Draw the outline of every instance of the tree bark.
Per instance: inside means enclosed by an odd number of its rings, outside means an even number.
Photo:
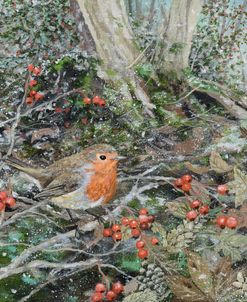
[[[101,68],[98,73],[99,76],[106,81],[110,82],[121,91],[122,91],[126,99],[131,99],[131,95],[130,91],[143,103],[144,109],[151,116],[154,105],[150,102],[149,98],[141,86],[140,81],[135,74],[133,69],[130,67],[140,54],[139,50],[134,40],[134,35],[130,26],[124,2],[124,0],[77,0],[85,24],[91,35],[98,56],[101,61]]]
[[[162,36],[164,40],[165,45],[163,50],[158,53],[158,57],[163,59],[162,67],[169,71],[170,70],[175,70],[178,74],[185,68],[189,66],[189,58],[192,41],[193,34],[197,23],[198,17],[201,11],[202,7],[202,0],[173,0],[170,9],[168,17],[168,25],[163,29]]]

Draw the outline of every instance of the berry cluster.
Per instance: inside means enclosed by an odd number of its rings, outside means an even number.
[[[91,100],[89,97],[85,97],[83,100],[84,104],[88,105],[91,104],[97,105],[101,107],[104,107],[106,105],[106,101],[102,98],[101,98],[98,96],[94,96]]]
[[[143,230],[147,230],[151,228],[152,223],[154,222],[155,218],[153,215],[149,215],[147,208],[143,208],[139,211],[139,215],[137,219],[131,219],[127,217],[123,217],[121,220],[121,225],[119,224],[115,224],[110,228],[105,228],[103,231],[103,236],[106,237],[112,237],[114,241],[118,241],[122,240],[122,235],[123,231],[126,231],[130,232],[131,237],[135,238],[139,238],[141,235]],[[148,250],[144,248],[146,246],[146,242],[142,240],[138,240],[136,243],[136,246],[138,250],[138,256],[140,259],[144,259],[148,257]],[[157,245],[159,241],[157,238],[153,237],[152,239],[151,237],[151,244],[153,245]],[[122,229],[123,226],[123,230]]]
[[[38,92],[37,93],[37,89],[32,88],[38,84],[37,80],[33,79],[31,79],[29,83],[29,95],[26,99],[26,104],[28,105],[32,105],[33,103],[33,102],[42,100],[44,97],[44,95]],[[40,75],[41,71],[42,70],[38,67],[36,67],[32,64],[29,64],[27,68],[30,73],[32,73],[33,76],[37,77]]]
[[[112,284],[112,287],[108,292],[106,286],[102,283],[100,283],[96,284],[94,293],[93,294],[91,297],[91,301],[94,302],[101,302],[105,300],[108,301],[112,301],[116,300],[118,295],[122,293],[124,291],[124,287],[121,282],[116,282]]]
[[[209,213],[209,205],[205,204],[203,204],[200,200],[196,199],[197,200],[193,200],[190,204],[191,211],[187,212],[186,217],[188,220],[192,221],[196,219],[198,215],[205,215]]]
[[[12,196],[8,196],[8,193],[5,191],[1,191],[0,194],[0,211],[4,211],[6,206],[10,208],[14,206],[15,206],[16,202],[14,198]]]
[[[174,183],[175,187],[181,188],[184,192],[189,192],[191,189],[192,188],[191,183],[192,179],[191,175],[187,174],[186,174],[181,177],[182,178],[177,178]]]
[[[227,227],[232,229],[236,228],[236,227],[238,224],[238,222],[236,218],[231,216],[227,217],[222,215],[223,216],[218,216],[216,219],[216,223],[219,227],[223,228]]]

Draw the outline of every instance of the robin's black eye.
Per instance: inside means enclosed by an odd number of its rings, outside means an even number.
[[[100,157],[98,157],[102,160],[105,160],[106,158],[106,156],[104,155],[100,155]]]

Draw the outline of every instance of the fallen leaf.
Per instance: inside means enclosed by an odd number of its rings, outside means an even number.
[[[227,164],[227,162],[222,159],[220,154],[218,152],[214,151],[211,152],[210,161],[210,165],[211,169],[218,173],[225,173],[230,171],[234,168],[233,167]]]
[[[231,284],[236,278],[236,273],[232,268],[232,262],[231,257],[223,257],[215,268],[214,271],[214,278],[215,282],[214,284],[216,295],[219,296],[227,289],[229,289],[229,288]]]
[[[185,162],[185,167],[194,173],[201,175],[207,173],[209,171],[209,167],[204,166],[194,165],[189,162]]]
[[[247,236],[240,234],[235,230],[227,229],[223,229],[220,233],[212,235],[211,236],[211,241],[215,243],[214,247],[215,251],[220,252],[221,252],[226,256],[230,256],[234,262],[242,260],[242,248],[244,249],[247,245]]]
[[[128,295],[136,291],[137,291],[139,284],[137,280],[135,279],[130,280],[129,283],[128,281],[124,287],[124,294],[127,295]]]
[[[39,140],[45,136],[51,138],[57,138],[59,135],[60,131],[58,127],[54,128],[45,128],[33,131],[32,134],[31,139],[31,143],[32,143],[37,140]]]
[[[187,201],[185,197],[181,197],[183,198],[178,198],[175,200],[171,202],[166,203],[166,207],[168,208],[168,212],[169,212],[174,216],[180,218],[185,218],[186,214],[189,210],[190,209]]]
[[[247,198],[247,175],[243,172],[237,168],[235,166],[234,171],[234,181],[233,181],[228,184],[231,193],[235,193],[235,207],[241,206]]]
[[[193,129],[193,137],[192,139],[188,139],[180,143],[177,143],[173,150],[173,152],[174,154],[187,155],[193,154],[196,150],[198,150],[204,141],[204,133],[203,128],[199,127]]]
[[[144,290],[146,291],[133,293],[123,299],[123,302],[144,302],[142,301],[151,302],[157,302],[158,300],[158,298],[155,292],[148,289]]]
[[[191,183],[192,185],[192,189],[191,187],[190,194],[191,198],[193,198],[194,196],[195,199],[198,198],[204,202],[206,201],[210,201],[210,197],[206,188],[202,183],[195,180],[194,179]]]
[[[207,264],[203,259],[201,256],[196,253],[189,251],[186,252],[187,256],[189,273],[194,283],[205,295],[210,297],[210,298],[214,299],[214,298],[213,276],[209,269]]]
[[[183,301],[186,302],[211,302],[212,300],[206,297],[193,283],[189,278],[186,278],[180,275],[175,275],[173,276],[167,276],[166,278],[166,282],[167,282],[169,287],[173,293],[178,299]]]

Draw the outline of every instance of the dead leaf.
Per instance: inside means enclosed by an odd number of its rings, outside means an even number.
[[[139,284],[137,280],[135,279],[130,280],[129,283],[128,281],[124,287],[124,294],[127,295],[128,295],[136,291],[137,291]]]
[[[188,268],[190,273],[190,275],[195,285],[207,296],[208,296],[214,300],[214,291],[213,276],[209,269],[207,264],[200,255],[190,251],[187,251]]]
[[[247,138],[247,128],[241,127],[240,128],[241,136],[239,137],[243,138]]]
[[[230,183],[229,184],[230,192],[235,193],[235,207],[241,206],[243,204],[247,197],[247,175],[243,172],[237,168],[235,166],[234,171],[234,181],[233,181]]]
[[[194,173],[201,175],[207,173],[209,171],[209,167],[204,166],[194,165],[189,162],[185,162],[185,167]]]
[[[32,134],[31,139],[31,143],[32,143],[37,140],[39,140],[43,137],[46,136],[50,138],[57,138],[59,135],[60,131],[58,127],[54,128],[45,128],[33,131]]]
[[[166,203],[166,208],[167,206],[168,210],[173,216],[184,219],[189,209],[189,205],[185,197],[181,197],[183,198],[178,198],[175,200],[171,202]]]
[[[211,200],[210,199],[210,195],[209,197],[208,192],[206,188],[202,183],[195,180],[194,179],[191,183],[192,185],[192,189],[190,190],[190,194],[191,198],[200,198],[203,202]]]
[[[167,276],[166,279],[167,282],[169,287],[173,293],[178,299],[183,301],[186,302],[209,302],[213,301],[211,299],[206,297],[193,283],[189,278],[186,278],[180,275],[176,275],[174,276]]]
[[[225,173],[230,171],[234,168],[233,167],[227,164],[227,162],[222,159],[220,154],[218,152],[214,151],[211,152],[210,161],[210,165],[211,169],[218,173]]]
[[[223,257],[215,268],[214,271],[214,275],[215,283],[214,283],[216,295],[220,297],[221,293],[225,291],[231,284],[236,278],[236,272],[233,271],[232,266],[232,261],[230,257]]]
[[[192,139],[188,139],[180,143],[176,144],[173,151],[174,154],[187,155],[193,154],[194,152],[200,148],[204,140],[204,133],[203,128],[199,127],[193,129],[193,137]]]

